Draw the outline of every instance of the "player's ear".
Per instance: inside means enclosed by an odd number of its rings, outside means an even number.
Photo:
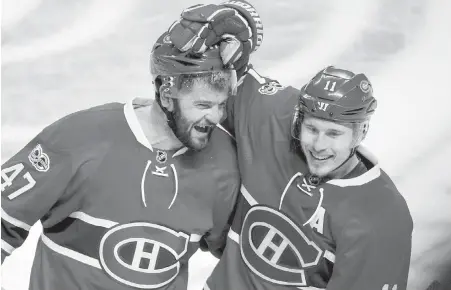
[[[173,94],[172,90],[169,88],[161,86],[159,89],[161,105],[169,111],[172,112],[174,108],[173,98],[172,94]]]

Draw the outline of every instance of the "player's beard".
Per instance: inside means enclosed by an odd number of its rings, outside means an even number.
[[[197,151],[201,150],[206,147],[211,136],[213,130],[209,130],[204,137],[198,138],[193,138],[192,133],[197,122],[192,122],[185,117],[184,117],[181,109],[179,105],[178,100],[174,99],[174,110],[167,113],[168,122],[169,126],[172,130],[175,135],[183,145],[190,149]]]

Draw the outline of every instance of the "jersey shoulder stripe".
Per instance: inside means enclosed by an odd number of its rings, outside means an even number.
[[[254,68],[250,67],[244,77],[240,80],[237,94],[233,99],[233,114],[235,130],[240,127],[247,126],[256,126],[260,127],[261,123],[268,119],[269,116],[275,114],[282,109],[294,110],[294,106],[297,102],[291,100],[297,100],[298,90],[292,87],[285,87],[276,80],[261,76]],[[286,104],[288,100],[290,103]]]

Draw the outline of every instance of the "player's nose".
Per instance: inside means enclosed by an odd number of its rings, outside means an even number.
[[[312,146],[315,151],[319,153],[320,152],[328,148],[330,144],[329,139],[325,134],[321,133],[317,135],[314,137]]]

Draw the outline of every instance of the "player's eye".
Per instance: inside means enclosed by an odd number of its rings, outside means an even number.
[[[211,108],[211,105],[207,103],[197,103],[196,106],[197,108],[202,109],[207,109]]]
[[[317,127],[316,129],[315,127],[310,125],[306,125],[305,128],[306,128],[308,132],[312,133],[316,133],[314,134],[318,133]]]
[[[327,136],[334,138],[335,138],[342,135],[343,133],[344,132],[334,131],[336,130],[327,132]]]

